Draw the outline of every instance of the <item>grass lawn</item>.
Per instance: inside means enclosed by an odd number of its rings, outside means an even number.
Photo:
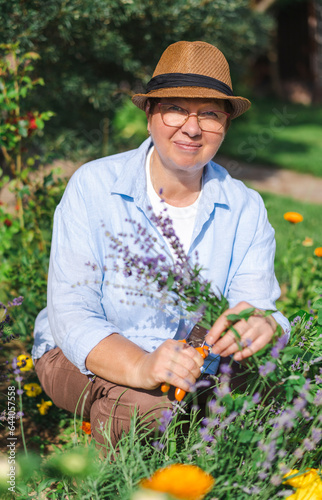
[[[321,161],[322,153],[322,107],[307,106],[279,101],[254,98],[252,107],[248,112],[233,122],[222,146],[220,152],[228,156],[239,158],[244,162],[272,165],[318,176],[322,176],[322,165]]]
[[[313,247],[305,247],[301,245],[301,251],[308,255],[312,254],[314,248],[322,246],[322,234],[321,230],[322,224],[322,209],[321,205],[311,204],[266,192],[261,194],[264,200],[267,209],[270,222],[274,228],[277,246],[276,253],[276,261],[278,265],[282,257],[285,253],[290,239],[295,239],[302,243],[307,236],[313,239]],[[284,220],[283,215],[289,211],[293,211],[301,213],[304,218],[303,222],[294,225]]]

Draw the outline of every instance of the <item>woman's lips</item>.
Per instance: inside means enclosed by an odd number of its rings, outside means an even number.
[[[196,143],[180,141],[174,141],[174,142],[178,147],[187,151],[196,151],[200,149],[201,148],[201,144],[200,143]]]

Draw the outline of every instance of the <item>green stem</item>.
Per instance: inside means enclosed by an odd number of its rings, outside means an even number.
[[[21,391],[21,383],[18,377],[19,400],[19,407],[21,414],[20,421],[21,433],[24,450],[26,456],[28,456],[28,453],[26,444],[24,431],[23,424],[22,411],[23,407],[22,402],[22,395],[20,391]]]

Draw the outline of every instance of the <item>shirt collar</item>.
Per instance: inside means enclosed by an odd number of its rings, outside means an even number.
[[[113,186],[111,192],[117,194],[128,196],[134,199],[139,206],[147,199],[145,165],[146,157],[150,148],[153,144],[152,139],[148,138],[140,146],[137,150],[133,151],[132,155],[128,156],[120,172],[120,174]],[[227,171],[215,163],[209,162],[205,167],[203,175],[203,195],[200,201],[200,209],[206,207],[212,211],[215,205],[230,207],[230,203],[225,190],[226,178],[228,175]]]
[[[143,142],[138,149],[132,151],[133,154],[128,155],[120,170],[118,178],[112,187],[111,193],[123,195],[133,198],[137,203],[141,203],[145,197],[146,191],[146,187],[145,162],[148,151],[152,144],[151,138],[149,138]]]

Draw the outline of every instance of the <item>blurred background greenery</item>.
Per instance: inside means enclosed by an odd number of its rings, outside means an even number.
[[[250,112],[233,124],[223,147],[223,152],[249,162],[258,161],[321,175],[320,156],[321,111],[316,108],[322,94],[321,57],[321,8],[319,0],[162,0],[12,0],[0,0],[0,43],[19,43],[21,52],[31,51],[41,55],[34,63],[35,73],[44,79],[46,84],[24,102],[28,109],[53,110],[55,115],[48,124],[41,144],[34,140],[34,149],[49,161],[54,158],[67,156],[76,160],[85,157],[93,158],[137,146],[146,135],[143,113],[130,104],[130,95],[144,89],[162,52],[169,44],[179,40],[203,40],[218,46],[224,53],[230,63],[235,94],[243,94],[254,102]],[[284,117],[278,126],[270,126],[275,110],[293,117],[288,121]]]

